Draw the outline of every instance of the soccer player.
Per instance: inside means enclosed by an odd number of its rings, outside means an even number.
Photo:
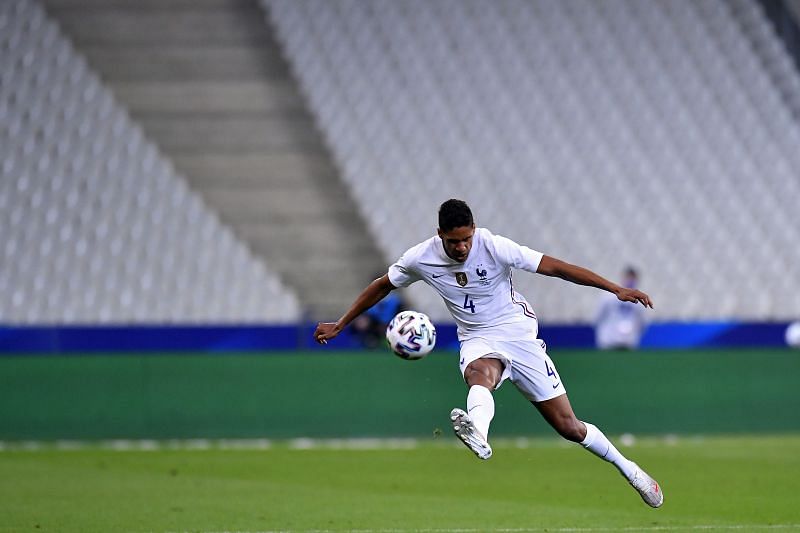
[[[649,295],[636,289],[621,287],[589,270],[548,256],[482,228],[476,228],[470,207],[462,200],[449,199],[440,206],[438,235],[408,249],[386,274],[370,283],[341,318],[336,323],[319,323],[314,333],[315,340],[323,344],[335,337],[352,321],[395,289],[423,280],[440,294],[457,324],[460,344],[460,370],[469,388],[466,411],[455,407],[450,414],[454,432],[469,449],[481,459],[490,459],[492,451],[487,439],[495,408],[492,392],[508,378],[563,438],[578,443],[597,456],[613,464],[652,508],[663,504],[663,494],[658,483],[635,463],[624,457],[596,426],[576,418],[555,365],[546,352],[546,345],[538,336],[537,317],[524,297],[514,291],[511,277],[512,269],[519,269],[605,290],[614,294],[620,300],[653,308]]]

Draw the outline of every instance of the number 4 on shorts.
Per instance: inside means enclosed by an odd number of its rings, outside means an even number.
[[[552,377],[556,380],[560,379],[554,369],[549,364],[547,360],[545,360],[545,364],[548,376]]]

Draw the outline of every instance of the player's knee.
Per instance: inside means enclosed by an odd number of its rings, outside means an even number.
[[[494,386],[493,380],[489,372],[485,371],[484,369],[474,368],[468,368],[465,372],[465,380],[469,386],[480,385],[492,390]]]
[[[492,390],[498,384],[503,368],[501,362],[495,359],[478,359],[469,364],[465,370],[464,375],[467,384],[471,386],[476,385],[480,385]]]

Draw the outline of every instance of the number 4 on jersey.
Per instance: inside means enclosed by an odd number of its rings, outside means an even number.
[[[469,309],[474,315],[475,311],[475,306],[474,301],[470,298],[468,294],[465,294],[465,297],[463,307],[465,309]]]

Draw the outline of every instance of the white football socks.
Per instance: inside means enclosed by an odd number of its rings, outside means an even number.
[[[492,393],[486,387],[479,385],[473,385],[469,390],[467,398],[467,410],[472,420],[475,427],[482,436],[488,440],[488,430],[495,413],[495,406]]]
[[[623,456],[600,430],[595,426],[587,422],[583,422],[586,428],[587,432],[585,439],[580,443],[583,447],[604,460],[612,463],[626,478],[630,480],[636,468],[635,464]]]

